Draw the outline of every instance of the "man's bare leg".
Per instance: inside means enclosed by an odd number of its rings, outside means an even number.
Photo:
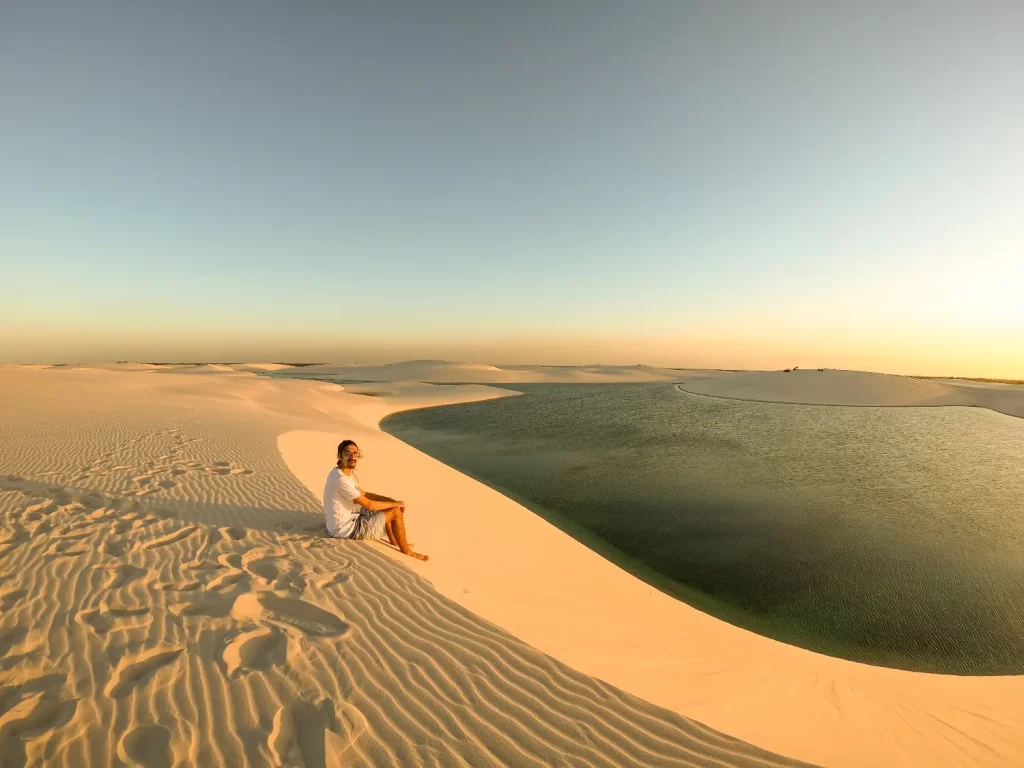
[[[391,546],[397,549],[402,549],[398,545],[398,539],[394,534],[394,524],[389,516],[384,524],[384,529],[387,533],[387,540],[391,542]],[[388,496],[381,496],[378,494],[367,494],[367,499],[371,499],[376,502],[393,502],[395,500]],[[408,545],[411,547],[414,545]]]
[[[398,542],[393,530],[393,521],[386,521],[385,525],[386,531],[387,536],[392,546],[398,547]]]
[[[393,529],[393,522],[391,518],[386,518],[385,528],[387,536],[391,545],[400,548]],[[385,501],[392,502],[397,500],[387,497],[372,493],[366,493],[367,497],[376,501]]]
[[[404,554],[411,556],[424,561],[428,560],[428,556],[414,552],[408,543],[404,523],[404,514],[400,508],[393,508],[385,511],[385,522],[391,524],[397,545]]]

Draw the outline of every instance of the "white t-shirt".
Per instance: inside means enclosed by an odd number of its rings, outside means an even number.
[[[356,521],[363,508],[354,500],[362,494],[358,487],[358,479],[353,471],[352,475],[345,474],[336,466],[329,474],[324,489],[324,507],[327,531],[334,538],[349,538],[354,531]]]

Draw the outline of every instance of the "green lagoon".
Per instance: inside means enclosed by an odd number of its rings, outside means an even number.
[[[979,408],[856,408],[755,403],[690,395],[673,384],[637,385],[514,385],[523,396],[395,414],[381,424],[387,432],[514,498],[613,561],[666,592],[724,620],[779,640],[838,657],[887,666],[947,674],[1024,674],[1024,421]]]

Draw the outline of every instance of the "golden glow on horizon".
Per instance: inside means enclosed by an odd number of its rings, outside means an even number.
[[[363,338],[349,344],[327,335],[298,337],[235,333],[203,334],[201,338],[177,338],[172,334],[133,334],[130,338],[97,332],[68,339],[67,334],[40,334],[0,337],[0,362],[93,362],[122,360],[173,362],[273,360],[299,362],[376,363],[429,358],[512,364],[580,365],[602,363],[701,368],[774,369],[798,365],[802,367],[830,367],[916,375],[1024,378],[1024,334],[1019,326],[1005,326],[1000,330],[970,328],[930,330],[887,327],[884,323],[863,331],[844,327],[732,327],[715,331],[707,328],[684,335],[615,336],[479,337],[470,339],[414,338]]]

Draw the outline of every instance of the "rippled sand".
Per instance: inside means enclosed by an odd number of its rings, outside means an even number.
[[[268,380],[241,369],[169,372],[140,365],[131,370],[2,368],[0,378],[0,765],[179,765],[785,765],[791,762],[572,669],[440,594],[384,544],[325,540],[318,499],[288,468],[278,450],[279,435],[327,434],[331,440],[370,429],[360,410],[404,407],[501,394],[485,387],[400,387],[381,400],[342,393],[338,386],[315,382]],[[309,478],[325,476],[333,458],[326,454],[298,471]],[[411,500],[410,529],[414,541],[428,530]],[[368,479],[385,479],[400,468],[379,463]],[[604,640],[598,632],[589,641],[598,654]]]

